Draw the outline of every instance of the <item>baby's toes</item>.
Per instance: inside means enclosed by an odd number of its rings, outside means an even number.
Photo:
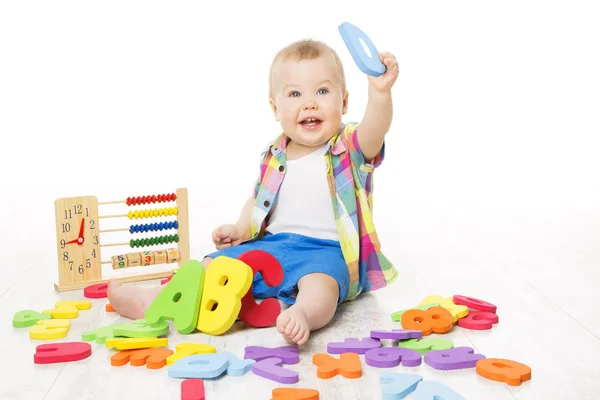
[[[305,330],[304,330],[303,334],[299,339],[295,340],[298,346],[304,345],[307,342],[310,335],[310,331],[311,330],[307,329]]]
[[[290,336],[291,340],[295,343],[299,343],[298,342],[304,335],[306,331],[306,329],[303,325],[302,327],[296,330],[294,334]]]
[[[284,334],[286,326],[287,326],[290,321],[290,317],[289,317],[288,313],[281,313],[277,318],[276,323],[277,329],[280,334]]]
[[[298,325],[294,319],[290,319],[290,320],[285,329],[285,335],[288,335],[286,336],[291,337],[291,335],[295,327]]]
[[[291,333],[288,336],[293,340],[294,337],[297,336],[302,329],[303,328],[301,323],[295,323],[295,326]]]

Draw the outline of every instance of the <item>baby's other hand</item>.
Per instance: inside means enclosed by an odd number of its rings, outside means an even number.
[[[221,250],[221,249],[234,246],[240,243],[242,239],[237,226],[234,224],[226,224],[220,226],[214,230],[212,234],[213,240],[217,250]]]

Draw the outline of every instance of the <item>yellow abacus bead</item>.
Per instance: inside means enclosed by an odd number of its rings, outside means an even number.
[[[134,215],[132,211],[129,211],[127,215],[130,220],[132,219]]]
[[[173,208],[173,213],[174,215],[178,215],[178,208],[176,207]]]
[[[156,209],[154,209],[153,212],[153,216],[156,217],[159,215],[159,211]]]
[[[150,211],[148,210],[144,210],[144,217],[146,218],[150,217],[149,216]]]
[[[168,210],[168,216],[172,216],[173,215],[173,211],[170,207]]]
[[[134,213],[134,218],[137,219],[141,216],[140,215],[139,211],[136,210]]]
[[[165,215],[164,214],[164,210],[163,209],[159,209],[158,211],[158,215],[161,216]]]

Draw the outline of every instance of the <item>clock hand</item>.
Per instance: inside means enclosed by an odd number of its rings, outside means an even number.
[[[77,239],[67,242],[64,244],[69,244],[76,243],[80,245],[83,244],[84,240],[84,219],[83,217],[81,223],[80,228],[79,235]]]
[[[84,226],[85,218],[82,218],[78,239],[79,241],[80,239],[82,244],[84,237]]]

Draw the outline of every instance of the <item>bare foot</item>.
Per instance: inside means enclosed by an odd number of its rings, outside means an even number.
[[[124,286],[112,278],[108,283],[107,296],[111,304],[117,313],[125,317],[133,319],[143,319],[146,311],[164,287],[152,288],[144,288],[132,285]]]
[[[310,333],[310,328],[304,311],[296,305],[293,305],[281,313],[278,317],[276,323],[277,329],[287,341],[289,343],[300,345],[305,344],[308,340]]]

